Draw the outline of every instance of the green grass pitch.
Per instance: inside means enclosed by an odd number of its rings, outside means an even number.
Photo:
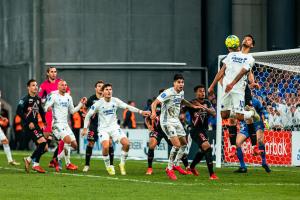
[[[72,172],[64,170],[60,173],[55,173],[53,169],[48,168],[47,165],[51,157],[50,153],[45,154],[41,159],[41,166],[47,170],[47,174],[38,174],[32,171],[28,175],[24,170],[23,157],[30,154],[29,152],[13,152],[14,158],[22,164],[18,167],[8,166],[4,152],[0,151],[0,200],[15,199],[19,199],[23,200],[32,199],[67,199],[71,200],[78,199],[128,199],[126,200],[135,199],[171,199],[175,200],[182,199],[188,200],[193,199],[244,199],[266,199],[270,200],[281,199],[300,199],[300,168],[292,167],[272,167],[272,173],[268,174],[260,167],[248,167],[248,174],[235,174],[231,172],[235,169],[227,167],[215,170],[220,179],[215,181],[209,180],[206,165],[202,164],[197,167],[201,175],[197,177],[190,175],[186,176],[178,175],[178,181],[170,181],[165,174],[164,169],[167,163],[153,162],[154,175],[149,176],[145,175],[147,165],[146,161],[135,161],[129,160],[126,164],[127,175],[123,176],[119,175],[118,164],[119,160],[115,160],[116,176],[108,176],[104,168],[104,162],[100,159],[92,158],[90,171],[86,174],[81,171],[84,165],[84,157],[72,156],[71,159],[75,164],[79,165],[79,171]]]

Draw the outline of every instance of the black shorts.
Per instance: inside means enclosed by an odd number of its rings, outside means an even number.
[[[200,129],[194,128],[192,128],[190,132],[191,137],[194,142],[201,148],[202,144],[207,141],[208,141],[208,140],[207,136],[206,131]]]
[[[97,128],[93,127],[90,127],[89,132],[88,130],[87,140],[93,142],[97,142],[99,138]]]
[[[171,141],[170,141],[165,133],[161,130],[162,131],[151,131],[149,134],[150,139],[152,137],[154,137],[157,141],[157,146],[159,146],[162,139],[164,138],[167,143],[172,146],[172,145]]]
[[[245,106],[248,105],[248,106],[252,106],[252,98],[251,91],[248,85],[246,85],[245,92]]]
[[[37,143],[37,142],[40,138],[44,137],[43,130],[37,125],[36,124],[34,129],[29,129],[29,127],[25,130],[26,132],[26,134],[30,134],[31,138],[36,145]]]

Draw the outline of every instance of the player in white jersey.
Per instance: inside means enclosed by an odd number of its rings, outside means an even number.
[[[170,140],[173,146],[170,153],[168,167],[166,168],[166,172],[169,178],[175,181],[177,178],[174,172],[175,169],[185,176],[188,173],[180,167],[179,162],[184,155],[186,147],[187,147],[186,134],[182,125],[179,119],[181,103],[189,107],[196,109],[203,108],[202,106],[196,106],[192,104],[184,99],[184,93],[183,89],[184,85],[184,77],[180,74],[176,74],[174,77],[173,87],[170,88],[161,93],[152,104],[151,107],[152,114],[151,115],[151,119],[155,119],[156,115],[156,108],[158,104],[161,104],[161,110],[160,119],[161,127]]]
[[[90,109],[87,114],[85,118],[84,124],[84,128],[82,134],[82,135],[86,135],[88,130],[90,119],[95,113],[98,113],[98,121],[100,122],[98,125],[98,132],[100,141],[102,145],[102,149],[103,159],[107,170],[109,175],[115,175],[114,166],[110,165],[110,160],[108,155],[109,151],[109,140],[111,137],[114,142],[120,142],[122,145],[120,164],[119,164],[121,175],[126,175],[125,165],[125,161],[128,154],[129,148],[129,141],[127,137],[121,129],[117,122],[117,115],[116,113],[118,108],[129,109],[129,111],[138,113],[144,116],[149,116],[151,111],[143,111],[136,108],[125,103],[119,99],[111,96],[113,92],[111,84],[104,84],[102,88],[103,92],[103,97],[95,103]]]
[[[73,100],[69,93],[66,93],[67,89],[67,85],[66,81],[62,80],[58,82],[58,92],[52,93],[47,99],[44,109],[47,111],[51,110],[52,107],[53,119],[53,124],[52,128],[53,134],[58,140],[64,140],[64,147],[63,147],[65,151],[59,150],[59,153],[57,157],[59,163],[61,164],[61,159],[65,156],[66,164],[66,169],[73,170],[77,170],[78,167],[70,162],[70,156],[71,146],[73,149],[77,149],[77,143],[74,134],[69,126],[68,122],[68,118],[69,114],[72,114],[80,110],[81,107],[86,103],[87,99],[86,97],[83,97],[78,105],[74,109]],[[57,165],[56,166],[56,171],[60,171]]]

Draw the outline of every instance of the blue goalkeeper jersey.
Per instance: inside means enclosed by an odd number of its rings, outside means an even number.
[[[252,100],[252,104],[256,111],[256,112],[260,115],[261,119],[262,122],[262,117],[263,115],[265,119],[268,119],[268,113],[265,108],[262,104],[257,98],[253,97]]]

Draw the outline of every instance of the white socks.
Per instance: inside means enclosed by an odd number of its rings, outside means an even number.
[[[71,146],[70,144],[66,144],[65,142],[64,146],[64,150],[65,151],[61,152],[65,154],[65,161],[66,165],[68,165],[72,162],[70,160]]]
[[[172,170],[173,166],[173,163],[176,156],[179,150],[179,148],[178,148],[174,146],[173,146],[170,152],[169,160],[168,165],[168,169],[171,170]]]
[[[12,162],[13,161],[11,152],[9,144],[3,144],[3,148],[7,158],[8,162]]]
[[[185,149],[187,148],[187,145],[182,146],[180,147],[178,152],[174,160],[174,164],[177,166],[178,166],[181,159],[185,153]]]
[[[128,155],[128,152],[126,152],[122,150],[121,151],[120,164],[125,164],[126,159]]]
[[[103,160],[105,164],[105,165],[107,169],[110,165],[110,162],[109,155],[105,155],[107,156],[103,156]]]

